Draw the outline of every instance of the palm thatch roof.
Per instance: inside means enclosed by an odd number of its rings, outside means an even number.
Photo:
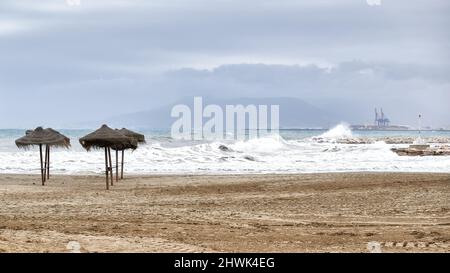
[[[48,128],[44,130],[47,130],[63,138],[67,145],[67,147],[70,147],[71,146],[70,142],[70,138],[69,138],[57,131],[51,128]]]
[[[79,139],[80,144],[88,151],[92,148],[97,149],[104,148],[106,147],[119,150],[126,149],[137,149],[137,141],[133,138],[126,136],[121,133],[117,131],[112,129],[106,125],[103,125],[102,127],[95,131]]]
[[[130,130],[125,128],[121,128],[123,129],[117,130],[121,133],[126,136],[134,138],[139,143],[146,143],[145,137],[144,135]]]
[[[22,148],[28,148],[32,146],[42,145],[46,145],[50,146],[67,148],[70,147],[70,139],[65,136],[61,134],[57,131],[50,128],[44,129],[41,127],[39,127],[34,130],[30,130],[26,131],[26,135],[20,138],[15,141],[17,147]]]

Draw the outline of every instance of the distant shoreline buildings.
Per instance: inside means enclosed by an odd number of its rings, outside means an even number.
[[[352,130],[377,130],[399,131],[408,130],[412,129],[408,126],[400,125],[393,125],[389,124],[391,123],[390,119],[386,116],[383,110],[383,108],[381,108],[379,113],[377,108],[375,108],[375,113],[374,124],[370,125],[352,125],[350,126]]]

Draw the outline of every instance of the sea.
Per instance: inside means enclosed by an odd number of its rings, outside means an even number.
[[[406,140],[418,138],[427,139],[432,146],[450,145],[450,131],[352,131],[346,124],[340,124],[330,130],[298,129],[281,130],[276,134],[270,133],[258,138],[235,141],[198,141],[176,140],[170,137],[170,130],[144,130],[139,132],[145,134],[147,143],[141,145],[134,151],[125,151],[125,173],[130,174],[150,175],[155,174],[286,174],[336,172],[427,172],[450,173],[450,156],[402,157],[391,151],[392,148],[409,147]],[[51,157],[52,174],[91,175],[104,173],[104,151],[100,150],[85,151],[78,142],[79,138],[91,132],[93,130],[71,130],[59,129],[60,132],[71,138],[72,147],[68,149],[53,149]],[[40,170],[38,147],[26,150],[17,148],[14,141],[25,134],[25,130],[0,130],[0,174],[38,174]]]

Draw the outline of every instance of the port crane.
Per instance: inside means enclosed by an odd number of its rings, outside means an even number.
[[[380,113],[379,113],[377,108],[375,108],[375,126],[382,127],[388,127],[390,123],[390,121],[384,113],[383,108],[380,109]]]

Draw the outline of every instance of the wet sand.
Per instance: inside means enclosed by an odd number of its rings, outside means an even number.
[[[196,176],[165,176],[129,177],[115,184],[110,191],[105,191],[105,179],[100,176],[53,176],[46,186],[40,186],[40,176],[14,175],[0,175],[0,252],[67,252],[67,243],[74,240],[80,244],[82,252],[367,252],[367,243],[373,241],[380,242],[383,252],[450,252],[450,174],[350,173],[336,174],[264,175]]]

